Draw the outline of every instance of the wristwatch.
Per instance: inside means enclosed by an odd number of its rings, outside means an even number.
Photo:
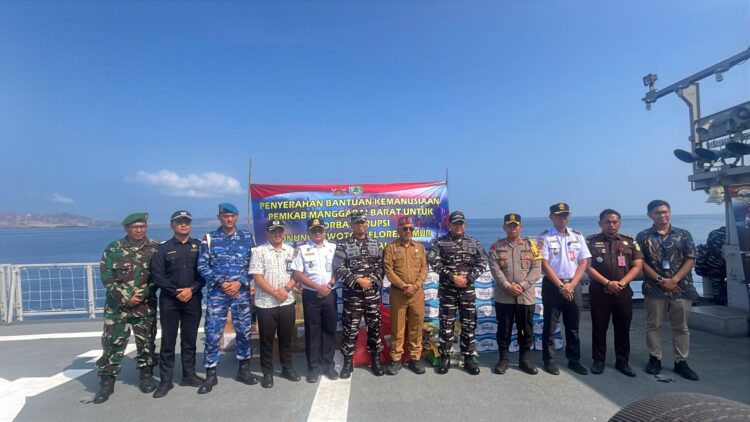
[[[291,292],[292,288],[289,287],[285,285],[284,288],[284,289],[287,293]]]
[[[665,279],[661,276],[657,276],[656,279],[656,280],[658,284],[662,284],[664,280]]]

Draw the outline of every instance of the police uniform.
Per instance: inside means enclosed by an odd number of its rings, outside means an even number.
[[[341,350],[345,360],[345,365],[342,371],[341,378],[347,378],[355,350],[360,321],[363,315],[367,326],[367,351],[373,356],[373,371],[378,375],[382,375],[382,368],[379,361],[379,354],[384,348],[380,337],[381,317],[380,310],[382,281],[383,279],[382,250],[376,240],[366,236],[362,239],[358,239],[353,235],[342,242],[338,243],[333,263],[333,269],[337,278],[343,285],[342,297],[343,301],[343,319],[342,323],[343,331]],[[365,213],[353,211],[350,218],[352,223],[366,222]],[[371,282],[371,289],[365,290],[356,282],[359,277],[369,277]]]
[[[441,363],[449,360],[454,338],[454,329],[456,309],[460,312],[461,327],[460,338],[460,351],[467,359],[476,355],[476,341],[475,337],[476,319],[476,298],[474,281],[484,273],[487,263],[486,255],[479,241],[473,237],[465,236],[454,237],[449,233],[436,239],[429,250],[427,258],[432,268],[439,276],[439,284],[438,295],[440,303],[439,316],[439,351],[441,355]],[[464,287],[459,287],[454,284],[453,275],[465,274],[468,284]],[[464,214],[459,211],[455,211],[448,217],[451,223],[465,222]]]
[[[570,364],[580,366],[580,342],[578,330],[582,300],[582,289],[580,283],[574,288],[572,301],[565,300],[558,286],[546,275],[543,280],[542,290],[543,312],[543,359],[546,364],[555,360],[555,333],[561,314],[563,319],[565,335],[565,354]],[[565,233],[561,233],[553,227],[542,232],[537,241],[537,245],[542,255],[543,259],[547,261],[559,280],[564,284],[569,283],[574,276],[580,262],[591,257],[583,233],[568,227]],[[569,206],[564,203],[559,203],[550,207],[550,214],[570,213]],[[586,373],[585,368],[581,373]]]
[[[251,323],[251,305],[249,291],[250,280],[248,271],[252,248],[255,244],[254,237],[246,230],[237,228],[232,234],[227,234],[220,228],[205,235],[201,241],[198,260],[198,270],[206,282],[207,290],[207,299],[205,319],[205,342],[203,363],[207,371],[207,383],[215,381],[215,369],[219,361],[220,349],[220,341],[230,307],[232,314],[232,321],[236,335],[236,356],[240,363],[241,371],[246,368],[245,373],[249,373],[249,360],[252,355],[250,338]],[[238,281],[241,285],[238,296],[233,298],[225,294],[221,286],[225,281]],[[239,214],[237,208],[231,204],[224,203],[219,206],[219,212]],[[200,387],[199,393],[208,392],[212,389]]]
[[[292,270],[300,272],[312,281],[320,285],[327,285],[332,289],[328,295],[320,297],[315,290],[303,284],[302,296],[305,330],[305,348],[308,370],[313,373],[317,368],[329,375],[335,366],[334,359],[336,337],[337,309],[337,293],[333,288],[335,280],[333,276],[333,261],[337,245],[324,239],[320,245],[311,240],[304,244],[297,247],[292,264]],[[315,218],[308,221],[308,230],[315,228],[323,228],[323,221]]]
[[[606,357],[606,340],[610,317],[613,323],[616,362],[619,368],[626,366],[629,360],[630,347],[629,334],[632,317],[632,301],[633,291],[628,283],[618,294],[613,295],[606,292],[606,285],[610,282],[616,282],[623,279],[633,266],[634,261],[643,259],[643,255],[637,242],[632,238],[619,233],[611,238],[602,233],[587,237],[587,244],[592,256],[590,267],[609,281],[604,284],[592,278],[589,287],[589,300],[592,322],[592,357],[595,362],[604,362]]]
[[[154,284],[160,288],[159,302],[160,322],[162,333],[159,364],[160,368],[160,379],[162,384],[172,384],[177,333],[179,328],[183,384],[194,385],[197,378],[195,371],[195,359],[197,335],[201,317],[202,288],[206,284],[196,269],[200,241],[190,237],[184,244],[174,237],[158,246],[158,249],[152,260],[152,275]],[[193,292],[189,301],[183,302],[177,298],[178,289],[189,288]],[[172,215],[171,222],[181,219],[193,220],[188,211],[178,211]]]
[[[517,327],[517,337],[520,350],[519,363],[521,369],[530,374],[538,373],[530,359],[530,350],[533,343],[533,317],[535,306],[535,284],[541,276],[541,263],[542,257],[534,242],[519,237],[512,241],[505,238],[496,241],[491,247],[489,253],[489,265],[491,273],[496,282],[494,297],[497,321],[497,332],[496,336],[500,357],[494,372],[504,374],[508,366],[508,355],[514,321]],[[513,224],[521,225],[521,216],[515,213],[511,213],[504,216],[504,225]],[[521,286],[522,292],[519,296],[515,296],[505,290],[514,284]]]

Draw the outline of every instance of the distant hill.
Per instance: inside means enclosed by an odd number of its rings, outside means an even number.
[[[56,212],[28,213],[21,214],[12,212],[0,211],[0,228],[45,228],[68,227],[114,226],[118,226],[120,224],[112,221],[100,220],[66,213]]]

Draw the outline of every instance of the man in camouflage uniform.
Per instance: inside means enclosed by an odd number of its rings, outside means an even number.
[[[156,301],[155,288],[150,279],[150,262],[157,249],[158,243],[146,237],[148,213],[138,213],[127,216],[122,223],[127,234],[125,238],[111,242],[104,250],[100,263],[100,276],[106,291],[102,340],[103,353],[96,363],[97,371],[100,377],[100,388],[93,401],[98,404],[105,402],[113,392],[115,379],[120,370],[122,360],[132,327],[137,347],[137,366],[140,370],[140,390],[145,393],[152,393],[156,388],[157,384],[152,375],[159,356],[155,353],[156,315]]]
[[[201,242],[198,259],[198,270],[206,282],[207,290],[207,303],[205,321],[205,333],[204,366],[206,370],[206,379],[198,391],[199,395],[209,393],[218,382],[216,374],[220,351],[220,341],[230,307],[232,312],[232,320],[236,334],[236,356],[239,362],[239,369],[235,379],[249,385],[257,384],[257,378],[250,372],[251,344],[251,305],[249,291],[249,265],[251,254],[251,249],[255,244],[254,237],[247,231],[236,227],[238,209],[232,204],[224,203],[219,205],[218,219],[221,223],[221,227],[205,235]]]
[[[367,349],[372,357],[371,369],[376,376],[382,376],[384,372],[379,356],[384,347],[380,337],[381,316],[380,311],[382,281],[384,273],[382,261],[382,252],[377,241],[366,236],[367,222],[365,212],[353,211],[350,216],[353,235],[337,245],[333,263],[333,269],[337,279],[343,283],[343,334],[341,349],[344,359],[344,364],[340,373],[340,378],[345,379],[350,377],[353,370],[353,360],[360,321],[364,313],[367,328]]]
[[[427,258],[432,268],[439,276],[439,288],[438,293],[440,304],[439,350],[441,354],[440,364],[437,370],[438,374],[446,374],[450,367],[450,357],[453,341],[456,308],[460,313],[461,324],[460,343],[461,352],[464,356],[464,366],[467,372],[476,376],[480,371],[476,357],[476,341],[475,337],[476,319],[476,298],[474,281],[484,273],[487,262],[487,257],[479,241],[473,237],[465,236],[466,219],[461,211],[453,211],[449,217],[449,233],[435,240],[428,254]]]

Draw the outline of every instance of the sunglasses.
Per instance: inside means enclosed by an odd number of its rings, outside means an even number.
[[[403,227],[400,229],[406,232],[412,232],[414,231],[414,227]]]

